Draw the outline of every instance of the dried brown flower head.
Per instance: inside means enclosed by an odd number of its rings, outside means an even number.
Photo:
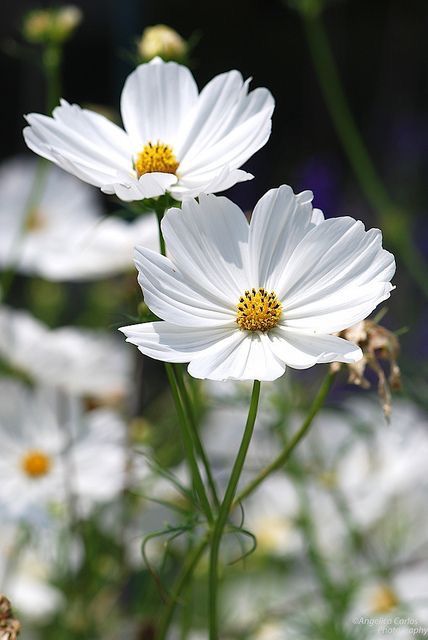
[[[349,371],[348,382],[367,389],[371,386],[369,380],[365,377],[366,369],[371,369],[378,377],[378,391],[385,417],[389,419],[391,412],[391,391],[401,389],[401,382],[400,371],[397,361],[400,347],[398,338],[395,334],[372,320],[365,320],[339,333],[338,335],[360,346],[363,352],[363,358],[358,362],[347,365],[336,363],[331,364],[333,371],[338,371],[342,366],[347,366]],[[384,369],[383,363],[386,363],[389,369],[389,376]]]
[[[7,597],[0,593],[0,640],[16,640],[20,634],[21,626],[18,620],[13,617],[12,607],[10,602]]]

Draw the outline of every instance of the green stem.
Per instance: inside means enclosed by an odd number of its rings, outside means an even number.
[[[422,256],[414,246],[409,231],[409,214],[393,202],[381,180],[355,122],[342,87],[338,71],[324,27],[319,15],[301,11],[307,40],[314,66],[327,108],[339,139],[362,189],[371,205],[377,212],[386,237],[401,258],[407,269],[423,292],[428,296],[428,281],[425,276],[426,266]]]
[[[205,537],[193,550],[191,554],[189,554],[187,561],[178,577],[172,592],[170,600],[166,609],[162,614],[162,621],[158,636],[158,640],[166,640],[169,628],[177,603],[182,592],[192,575],[203,553],[207,546],[207,540]]]
[[[191,429],[188,422],[187,418],[180,396],[178,384],[173,365],[169,363],[165,363],[165,367],[174,401],[181,428],[182,436],[187,460],[195,489],[199,499],[201,507],[210,523],[213,524],[213,516],[195,455],[193,445]]]
[[[211,543],[209,578],[209,640],[218,640],[219,636],[218,627],[217,599],[218,593],[218,584],[219,580],[218,571],[219,554],[222,535],[230,512],[235,494],[253,432],[257,415],[260,393],[260,381],[254,380],[250,405],[246,424],[242,440],[218,515],[212,534]]]
[[[175,364],[176,379],[187,416],[188,422],[191,430],[193,442],[197,455],[200,457],[205,470],[212,498],[217,509],[219,507],[219,501],[215,482],[211,470],[210,464],[200,438],[194,416],[192,405],[186,386],[184,382],[181,368]]]
[[[45,73],[47,94],[46,97],[46,104],[47,112],[51,113],[54,108],[58,105],[58,101],[61,95],[61,76],[60,72],[62,60],[62,49],[60,45],[52,43],[45,46],[42,56],[43,68]]]
[[[329,371],[322,384],[303,423],[300,428],[294,435],[279,455],[254,478],[241,492],[237,497],[234,503],[233,507],[243,500],[255,490],[269,475],[278,470],[286,463],[294,450],[309,430],[315,417],[324,404],[326,398],[335,378],[336,374]]]

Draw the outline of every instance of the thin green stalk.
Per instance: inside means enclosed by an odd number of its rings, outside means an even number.
[[[180,395],[176,377],[173,366],[169,363],[165,363],[165,367],[174,401],[181,428],[182,436],[186,454],[186,458],[188,463],[195,489],[199,499],[201,507],[210,523],[213,523],[213,516],[210,504],[206,492],[194,452],[191,430],[183,406]]]
[[[55,43],[51,43],[45,46],[42,56],[42,60],[46,81],[46,104],[47,112],[50,114],[57,105],[61,94],[61,76],[60,72],[62,60],[62,47]]]
[[[216,508],[219,508],[219,502],[216,485],[212,473],[209,461],[200,438],[195,420],[191,399],[190,398],[186,386],[184,382],[181,368],[177,364],[174,368],[176,373],[176,378],[181,396],[188,419],[189,425],[191,429],[194,446],[197,454],[200,458],[204,467],[213,500]]]
[[[336,374],[329,371],[322,384],[317,394],[307,415],[300,428],[294,435],[278,456],[268,465],[240,492],[235,501],[233,507],[243,500],[255,490],[269,475],[278,470],[286,463],[294,450],[309,430],[315,417],[324,404],[326,398],[335,378]]]
[[[177,604],[180,596],[183,590],[191,578],[196,567],[201,557],[207,546],[208,542],[207,538],[204,538],[192,551],[189,555],[187,561],[178,577],[171,594],[171,598],[166,609],[162,614],[162,621],[158,636],[158,640],[166,640],[170,624]]]
[[[339,139],[362,189],[371,205],[377,213],[382,224],[386,238],[391,244],[422,291],[428,296],[428,281],[425,276],[427,267],[422,256],[413,243],[409,230],[409,217],[407,212],[393,202],[381,180],[355,122],[347,101],[327,36],[320,16],[301,10],[307,40],[314,66],[327,108]]]
[[[219,578],[218,573],[218,567],[220,546],[223,532],[230,512],[235,494],[253,432],[257,415],[260,393],[260,381],[254,380],[249,410],[242,441],[236,458],[225,494],[212,533],[211,544],[209,578],[209,640],[219,640],[217,603]]]

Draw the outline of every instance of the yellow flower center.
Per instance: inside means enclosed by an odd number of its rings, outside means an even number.
[[[274,292],[267,292],[263,287],[256,290],[254,287],[251,291],[247,290],[239,300],[237,307],[237,316],[236,321],[240,328],[249,331],[258,331],[267,332],[276,326],[280,319],[282,312],[282,306]]]
[[[383,585],[377,589],[373,597],[372,604],[372,612],[378,614],[387,613],[396,608],[399,603],[398,598],[392,589],[388,585]]]
[[[158,141],[156,144],[149,143],[144,146],[143,150],[138,153],[135,159],[134,166],[138,176],[139,177],[147,173],[156,172],[175,174],[179,164],[171,147]]]
[[[43,228],[46,224],[46,220],[43,214],[37,209],[33,207],[30,211],[25,221],[25,226],[24,224],[25,231],[29,233],[37,231]]]
[[[32,478],[39,478],[48,474],[51,468],[52,464],[50,457],[40,450],[32,450],[25,454],[21,461],[21,466],[26,475]]]

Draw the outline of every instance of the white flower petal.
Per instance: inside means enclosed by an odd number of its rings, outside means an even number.
[[[210,172],[211,177],[204,182],[199,178],[194,178],[190,176],[180,180],[177,184],[172,186],[169,190],[172,196],[178,200],[185,198],[196,197],[202,193],[210,194],[223,191],[240,182],[251,180],[255,177],[249,173],[239,169],[230,170],[229,167],[225,167],[218,173]]]
[[[109,194],[115,194],[121,199],[125,201],[132,201],[161,196],[173,185],[177,182],[177,178],[174,174],[155,172],[151,172],[142,175],[139,179],[129,176],[125,176],[121,182],[113,182],[109,184],[105,184],[102,188],[103,192]]]
[[[122,327],[118,329],[127,336],[127,341],[137,346],[142,353],[158,360],[170,362],[188,362],[202,351],[225,340],[230,340],[231,336],[237,333],[236,329],[204,327],[185,327],[166,322],[161,321],[157,322],[139,324]]]
[[[65,100],[61,100],[61,106],[54,109],[52,118],[37,114],[29,114],[26,118],[30,126],[24,129],[24,137],[28,146],[34,151],[82,179],[99,187],[121,174],[132,171],[132,154],[127,134],[104,117],[96,113],[82,109],[77,105],[70,105]]]
[[[303,328],[308,327],[308,317],[314,317],[313,330],[329,333],[343,329],[366,317],[380,302],[388,297],[393,287],[389,282],[395,271],[395,258],[381,247],[381,234],[379,230],[372,229],[366,232],[363,224],[348,217],[327,220],[319,224],[312,229],[297,247],[278,287],[277,294],[283,301],[284,312],[283,316],[285,325]],[[322,328],[317,322],[317,317],[323,320]],[[342,310],[343,314],[338,319],[336,311]],[[331,309],[331,324],[329,324],[329,313]]]
[[[260,333],[235,330],[229,339],[216,343],[191,361],[188,367],[189,373],[194,377],[203,379],[207,378],[213,380],[251,380],[272,381],[283,375],[285,367],[272,348],[268,337]]]
[[[263,287],[270,291],[274,290],[279,293],[277,289],[279,283],[294,250],[313,226],[311,222],[312,214],[312,192],[305,192],[296,196],[288,185],[284,185],[276,189],[271,189],[258,202],[253,212],[250,225],[249,242],[249,250],[251,262],[251,274],[254,287]]]
[[[211,195],[201,195],[199,203],[194,200],[184,200],[182,209],[170,209],[162,221],[162,228],[169,253],[182,274],[194,286],[201,286],[208,291],[211,291],[230,308],[234,310],[239,297],[249,285],[246,275],[248,258],[247,248],[249,225],[242,211],[228,199]]]
[[[285,306],[281,325],[286,327],[316,333],[327,333],[340,331],[359,322],[367,317],[379,303],[388,298],[394,287],[388,282],[376,282],[359,287],[352,284],[348,287],[338,292],[334,291],[329,295],[317,298],[307,304],[302,304],[291,310]]]
[[[286,329],[282,327],[278,327],[269,333],[269,337],[274,353],[287,365],[293,368],[300,369],[308,368],[318,363],[326,363],[335,361],[349,363],[356,362],[361,359],[363,355],[361,349],[352,343],[336,336],[326,335],[315,335],[307,334]]]
[[[195,154],[203,149],[207,145],[217,141],[228,124],[231,118],[236,111],[237,103],[243,87],[242,75],[238,71],[234,70],[219,75],[214,78],[203,88],[189,117],[189,122],[187,130],[182,132],[184,138],[180,141],[178,149],[182,159],[191,148]]]
[[[274,99],[268,90],[260,88],[248,93],[248,81],[244,83],[240,72],[232,71],[214,78],[202,91],[192,113],[189,117],[190,127],[185,138],[179,148],[180,164],[180,175],[197,174],[211,170],[217,170],[226,164],[232,168],[238,168],[268,140],[271,124],[270,120],[274,106]]]
[[[136,265],[139,271],[138,279],[144,293],[145,301],[151,310],[162,319],[179,325],[190,326],[216,326],[233,323],[235,319],[234,310],[225,306],[210,290],[202,287],[195,283],[190,286],[180,272],[170,260],[156,252],[141,247],[136,250]]]
[[[312,223],[316,225],[317,225],[324,221],[325,217],[322,210],[317,208],[313,208],[312,219]]]
[[[198,90],[192,75],[188,68],[173,62],[159,62],[155,64],[144,64],[139,66],[128,77],[125,83],[121,99],[121,109],[122,117],[126,131],[132,137],[135,151],[139,151],[148,141],[155,143],[159,141],[174,147],[179,129],[198,98]]]

